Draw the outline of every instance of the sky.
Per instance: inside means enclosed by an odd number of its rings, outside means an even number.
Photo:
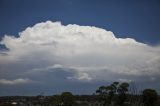
[[[93,94],[99,86],[109,84],[114,81],[127,82],[135,82],[138,89],[141,90],[145,88],[153,88],[160,92],[160,84],[158,83],[160,79],[160,44],[160,4],[159,0],[81,0],[5,0],[0,0],[0,70],[0,96],[13,95],[37,95],[43,93],[46,95],[50,95],[60,93],[64,91],[69,91],[75,94]]]

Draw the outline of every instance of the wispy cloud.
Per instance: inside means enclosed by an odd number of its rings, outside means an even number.
[[[29,79],[24,79],[20,78],[18,79],[10,80],[4,79],[0,79],[0,84],[9,85],[14,85],[21,84],[32,83],[33,81]]]

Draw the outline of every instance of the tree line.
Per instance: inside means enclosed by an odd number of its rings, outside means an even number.
[[[91,97],[96,96],[96,100],[94,101],[98,101],[103,106],[160,106],[160,104],[156,101],[158,101],[158,95],[156,91],[157,90],[151,89],[144,89],[141,94],[137,94],[135,93],[135,88],[133,88],[134,90],[131,92],[129,92],[129,90],[130,84],[126,82],[121,83],[119,82],[113,82],[112,84],[105,86],[101,86],[95,91],[95,95],[94,95]],[[52,106],[77,106],[76,103],[76,96],[75,96],[70,92],[64,92],[60,95],[54,95],[51,100],[52,104]],[[82,101],[84,101],[83,99]]]
[[[40,95],[36,96],[32,96],[28,97],[29,96],[25,96],[5,97],[1,97],[0,100],[0,106],[22,106],[21,103],[26,104],[23,106],[160,106],[160,98],[156,90],[152,89],[145,89],[141,92],[138,92],[138,91],[135,84],[133,83],[121,82],[114,82],[110,84],[105,86],[99,86],[95,91],[93,95],[74,95],[70,92],[64,92],[59,95],[47,96]],[[12,104],[12,102],[16,102],[15,101],[17,102],[17,105]]]
[[[129,83],[123,82],[125,83],[114,82],[113,83],[107,86],[100,86],[97,90],[96,92],[99,96],[99,100],[100,102],[104,102],[104,106],[141,106],[143,104],[145,106],[159,106],[156,104],[158,99],[158,95],[156,91],[157,90],[151,89],[144,89],[142,92],[142,94],[134,94],[135,92],[135,88],[134,91],[129,93]]]

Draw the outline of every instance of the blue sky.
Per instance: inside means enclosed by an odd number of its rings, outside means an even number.
[[[159,22],[160,16],[160,4],[159,0],[102,0],[33,0],[35,1],[29,0],[16,0],[12,1],[8,0],[0,0],[0,12],[1,16],[0,21],[0,36],[2,37],[6,34],[17,35],[18,32],[23,31],[26,27],[34,25],[36,23],[48,20],[55,21],[60,21],[64,24],[70,24],[89,25],[104,28],[112,31],[119,37],[128,37],[135,38],[136,40],[151,44],[155,44],[159,43],[160,39],[160,20]]]
[[[114,81],[127,82],[133,81],[137,84],[137,88],[141,89],[150,87],[154,88],[158,91],[160,91],[160,84],[158,83],[160,79],[160,55],[159,57],[160,49],[160,4],[160,0],[0,0],[0,38],[1,42],[0,47],[0,95],[37,95],[43,92],[47,95],[51,95],[65,91],[70,91],[76,94],[90,94],[94,93],[97,87],[101,85],[107,85]]]

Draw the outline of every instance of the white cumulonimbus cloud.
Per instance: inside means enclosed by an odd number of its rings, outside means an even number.
[[[73,73],[73,76],[67,76],[68,80],[74,79],[87,81],[96,80],[105,80],[106,76],[111,77],[110,75],[118,74],[138,76],[145,75],[149,76],[160,75],[160,46],[150,46],[150,45],[138,42],[131,38],[116,38],[114,34],[110,31],[104,29],[91,26],[83,26],[72,24],[74,25],[68,24],[70,25],[63,25],[59,22],[54,22],[49,21],[45,22],[39,23],[32,27],[28,27],[23,31],[19,33],[19,37],[9,36],[11,35],[5,35],[1,43],[3,45],[9,50],[2,52],[7,55],[0,55],[0,63],[3,68],[7,70],[2,64],[16,64],[16,67],[22,67],[18,64],[26,63],[24,64],[32,64],[32,67],[22,71],[39,72],[41,69],[46,72],[51,69],[60,68]]]

